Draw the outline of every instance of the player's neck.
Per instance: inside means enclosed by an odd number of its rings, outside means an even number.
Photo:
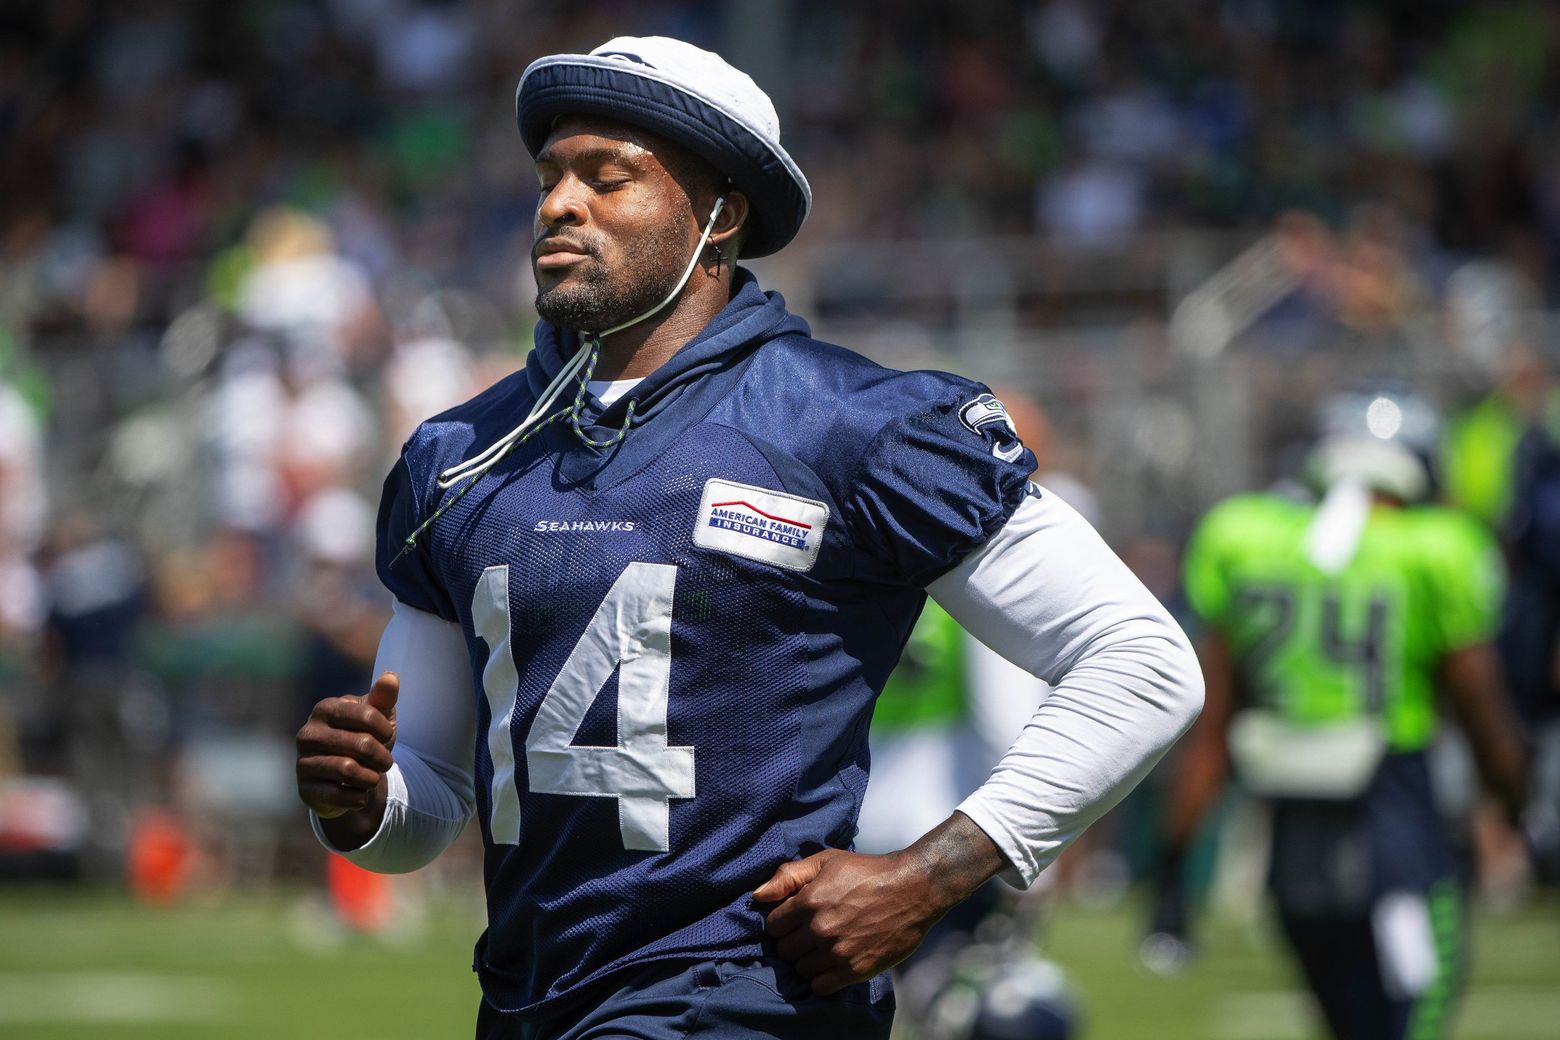
[[[677,300],[664,311],[640,323],[604,338],[601,355],[592,378],[603,380],[639,379],[649,375],[667,361],[700,332],[724,307],[729,300],[732,279],[729,274],[716,276],[701,268],[697,270]]]

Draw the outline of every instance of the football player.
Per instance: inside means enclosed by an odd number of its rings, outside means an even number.
[[[1170,860],[1179,863],[1198,822],[1220,792],[1228,760],[1247,790],[1270,801],[1272,812],[1270,886],[1282,928],[1334,1035],[1342,1040],[1386,1040],[1445,1036],[1464,965],[1463,879],[1459,858],[1433,794],[1426,753],[1438,727],[1437,693],[1442,691],[1469,740],[1484,778],[1515,820],[1525,793],[1525,752],[1505,697],[1491,643],[1501,601],[1502,563],[1485,528],[1464,514],[1429,503],[1438,423],[1428,404],[1410,393],[1392,389],[1342,394],[1327,403],[1307,469],[1321,500],[1270,492],[1240,496],[1216,506],[1193,533],[1184,562],[1187,597],[1208,626],[1203,652],[1208,706],[1185,747],[1172,798]],[[1145,959],[1164,955],[1186,931],[1180,878],[1170,869]]]
[[[1560,393],[1556,394],[1542,421],[1531,425],[1519,443],[1514,474],[1512,522],[1508,527],[1508,550],[1512,565],[1513,584],[1507,598],[1499,646],[1516,708],[1533,739],[1533,796],[1523,825],[1540,882],[1560,886]]]
[[[379,574],[396,599],[368,694],[324,699],[298,734],[298,784],[322,841],[372,870],[405,872],[431,861],[475,814],[485,843],[488,925],[476,948],[479,1037],[887,1037],[893,1005],[885,970],[909,953],[939,916],[995,874],[1026,886],[1078,832],[1124,794],[1194,719],[1202,698],[1194,654],[1176,625],[1074,512],[1026,479],[1035,462],[986,388],[944,373],[896,373],[821,341],[735,260],[775,253],[795,236],[811,204],[808,183],[783,147],[773,105],[749,78],[713,54],[669,38],[617,38],[591,53],[547,56],[528,67],[517,89],[518,124],[541,184],[533,259],[542,321],[524,369],[416,429],[386,482],[381,505]],[[976,636],[1056,686],[1024,735],[985,784],[912,846],[882,856],[849,852],[866,779],[868,714],[929,592]]]

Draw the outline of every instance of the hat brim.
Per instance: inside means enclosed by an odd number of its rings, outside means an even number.
[[[730,111],[656,74],[652,67],[629,65],[621,59],[582,55],[557,55],[534,62],[525,72],[516,90],[517,122],[523,143],[533,158],[545,144],[555,119],[562,115],[587,115],[613,119],[657,133],[689,149],[727,176],[747,196],[751,209],[741,251],[743,257],[760,257],[776,252],[792,240],[810,211],[811,193],[804,176],[788,154]]]

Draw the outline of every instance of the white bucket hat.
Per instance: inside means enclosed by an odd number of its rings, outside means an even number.
[[[742,250],[744,257],[759,257],[778,251],[796,235],[811,207],[811,192],[806,178],[781,145],[778,116],[770,99],[751,78],[716,54],[668,37],[617,37],[588,54],[558,54],[536,60],[522,74],[516,97],[517,121],[523,142],[533,158],[543,146],[557,117],[564,115],[602,116],[655,132],[680,144],[712,165],[748,197],[751,209]]]

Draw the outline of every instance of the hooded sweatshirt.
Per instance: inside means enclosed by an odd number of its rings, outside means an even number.
[[[851,843],[868,773],[867,727],[872,705],[898,659],[930,585],[958,620],[1003,655],[1057,685],[988,783],[958,807],[1001,847],[1019,884],[1029,884],[1065,844],[1132,786],[1195,716],[1201,695],[1186,638],[1080,518],[1026,481],[1034,466],[1000,403],[981,385],[942,372],[897,372],[810,337],[807,326],[740,269],[729,305],[688,345],[609,408],[587,398],[582,419],[592,447],[562,420],[549,423],[477,478],[440,490],[437,475],[482,452],[511,430],[578,347],[573,333],[542,324],[526,367],[472,400],[419,426],[386,482],[379,520],[379,575],[398,601],[376,665],[403,671],[402,732],[381,831],[350,857],[377,870],[411,870],[438,854],[473,810],[484,838],[488,925],[474,956],[487,1003],[525,1019],[548,1019],[645,963],[765,957],[764,912],[748,895],[784,862]],[[407,537],[444,508],[408,549]]]
[[[784,861],[850,843],[867,775],[866,720],[923,603],[923,587],[985,541],[1022,500],[1034,461],[990,407],[986,388],[944,373],[898,373],[810,337],[807,325],[742,270],[729,303],[695,339],[608,409],[588,397],[581,420],[592,439],[608,440],[635,401],[634,426],[610,449],[588,447],[563,421],[553,422],[484,475],[403,554],[404,539],[444,501],[437,474],[488,447],[524,416],[579,345],[575,333],[542,323],[525,367],[467,403],[421,424],[386,483],[379,524],[380,576],[401,603],[460,625],[467,641],[476,703],[476,813],[483,829],[489,920],[475,959],[490,1004],[540,1014],[577,991],[631,966],[655,960],[760,955],[763,918],[746,895]]]

